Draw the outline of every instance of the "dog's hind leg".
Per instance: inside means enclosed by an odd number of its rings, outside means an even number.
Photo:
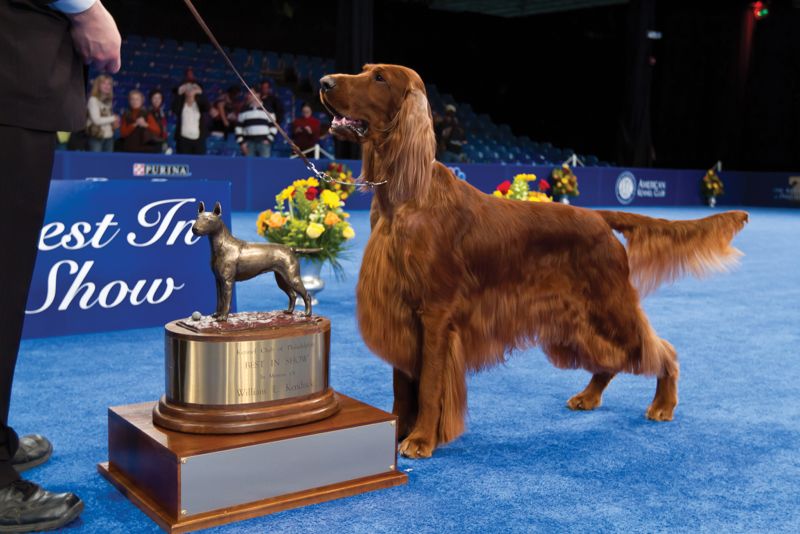
[[[672,421],[674,410],[678,402],[678,390],[677,385],[679,374],[679,367],[674,349],[672,349],[671,345],[667,344],[671,350],[671,358],[665,361],[664,369],[657,379],[657,386],[654,398],[646,413],[646,417],[654,421]]]
[[[312,303],[311,298],[304,286],[301,279],[298,276],[294,284],[294,289],[303,299],[305,310],[304,312],[307,317],[312,315]]]
[[[573,410],[593,410],[601,405],[603,392],[615,375],[615,373],[594,373],[589,383],[583,391],[570,398],[567,402],[567,407]]]
[[[398,417],[398,439],[401,441],[407,437],[413,428],[416,422],[418,409],[418,395],[419,391],[418,382],[399,369],[394,368],[393,375],[394,403],[392,413]]]
[[[295,291],[291,286],[286,280],[283,275],[276,271],[274,272],[275,276],[278,287],[285,292],[289,299],[289,304],[287,309],[284,313],[291,314],[294,312],[296,300],[296,295]]]

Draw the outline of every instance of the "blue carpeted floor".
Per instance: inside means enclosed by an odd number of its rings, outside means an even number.
[[[220,527],[213,532],[358,533],[395,532],[800,532],[800,215],[800,211],[751,209],[751,222],[735,242],[747,254],[737,271],[703,281],[685,280],[657,292],[644,303],[655,329],[677,347],[681,361],[680,403],[673,423],[652,424],[642,416],[656,388],[654,379],[622,375],[610,385],[600,410],[574,414],[565,407],[565,400],[585,386],[588,373],[555,370],[537,349],[517,354],[505,365],[469,379],[469,429],[461,439],[438,450],[432,460],[401,460],[399,466],[410,475],[409,485]],[[95,463],[107,459],[106,406],[154,400],[163,392],[163,344],[161,328],[25,341],[20,352],[10,420],[20,433],[43,432],[53,440],[56,449],[51,462],[28,473],[28,477],[54,490],[75,490],[86,502],[86,512],[67,531],[96,532],[156,532],[158,527],[96,473]],[[367,213],[358,211],[352,218],[358,236],[346,265],[348,277],[339,283],[329,274],[316,311],[332,318],[332,383],[337,390],[388,410],[392,400],[390,368],[365,350],[354,321],[354,283],[368,231]],[[275,309],[285,304],[271,279],[239,284],[239,309]],[[241,237],[257,241],[253,212],[234,214],[234,232]],[[694,218],[710,214],[708,209],[643,209],[639,211],[657,217]]]

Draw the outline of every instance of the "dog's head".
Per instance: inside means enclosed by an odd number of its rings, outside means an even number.
[[[403,66],[382,64],[366,64],[361,73],[356,75],[334,74],[324,76],[320,81],[320,97],[323,104],[333,116],[331,131],[338,138],[360,143],[375,138],[392,130],[404,117],[404,113],[421,112],[430,115],[424,84],[416,72]]]
[[[221,218],[221,205],[219,201],[216,202],[212,212],[206,212],[204,204],[201,200],[198,207],[198,215],[196,220],[192,227],[193,234],[199,236],[212,234],[218,231],[224,224]]]

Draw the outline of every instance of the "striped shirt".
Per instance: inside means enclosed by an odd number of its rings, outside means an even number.
[[[262,141],[266,140],[272,144],[278,129],[274,126],[276,118],[274,113],[264,111],[257,107],[251,107],[239,113],[237,124],[235,129],[236,141],[240,144],[246,141]]]

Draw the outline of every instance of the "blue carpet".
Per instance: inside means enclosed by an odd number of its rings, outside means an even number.
[[[565,400],[585,386],[588,373],[555,370],[537,349],[517,354],[506,365],[469,378],[469,429],[461,439],[439,449],[429,461],[400,460],[399,467],[410,475],[409,485],[216,528],[212,532],[358,533],[395,532],[800,532],[800,406],[798,402],[800,330],[800,211],[751,209],[751,222],[735,242],[746,254],[738,270],[703,281],[686,279],[651,296],[644,304],[656,330],[676,346],[681,362],[680,402],[674,423],[650,423],[643,414],[655,390],[655,380],[625,375],[611,383],[600,410],[574,414],[565,407]],[[43,432],[56,444],[52,460],[27,475],[52,490],[75,490],[86,502],[86,512],[67,532],[158,532],[157,526],[96,473],[95,464],[107,458],[106,406],[154,400],[163,392],[163,344],[161,327],[117,332],[24,341],[21,351],[13,394],[11,421],[20,433]],[[343,262],[349,275],[339,282],[325,269],[327,284],[316,310],[333,320],[331,380],[335,389],[389,411],[392,399],[390,368],[365,350],[354,321],[354,283],[368,231],[367,213],[358,211],[351,217],[357,233],[350,256]],[[239,309],[276,309],[286,304],[270,278],[242,283],[238,289]],[[697,218],[711,213],[706,209],[663,208],[638,211],[661,218]],[[254,213],[235,213],[234,232],[244,239],[257,240]]]

